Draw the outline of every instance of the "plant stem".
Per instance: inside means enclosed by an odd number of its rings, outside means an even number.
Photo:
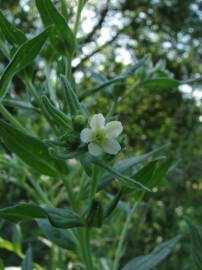
[[[92,259],[91,251],[90,246],[90,232],[88,228],[79,228],[78,231],[78,236],[80,244],[82,258],[84,263],[86,267],[86,270],[94,270]]]
[[[38,183],[30,177],[29,180],[33,186],[35,190],[39,195],[43,201],[43,202],[47,204],[47,206],[52,207],[53,207],[53,205],[50,200],[49,200],[47,195],[42,189]]]
[[[86,267],[86,270],[92,270],[94,269],[93,266],[92,258],[90,246],[90,233],[89,228],[78,228],[77,230],[79,243],[78,248],[78,250]],[[77,211],[78,206],[76,201],[75,197],[71,184],[68,180],[69,179],[63,179],[64,184],[66,188],[71,206],[72,206],[73,210]]]
[[[38,94],[35,88],[32,83],[32,82],[29,78],[25,78],[25,80],[24,80],[26,84],[28,90],[31,96],[33,96],[37,103],[39,107],[42,107],[41,104],[42,106],[42,103]]]
[[[91,186],[89,198],[89,207],[90,209],[91,205],[96,193],[97,181],[98,178],[97,175],[98,172],[96,168],[94,166],[93,170],[93,174],[92,177]]]
[[[139,202],[139,201],[140,200],[136,201],[129,213],[129,215],[128,215],[122,230],[119,240],[115,255],[115,257],[113,265],[112,270],[118,270],[119,264],[122,254],[123,245],[127,234],[129,225],[133,216],[134,212],[136,209]]]
[[[70,58],[68,59],[67,60],[67,77],[70,82],[71,82],[72,76],[72,59]]]
[[[75,209],[76,211],[77,206],[76,204],[74,192],[72,186],[70,182],[70,179],[66,178],[64,178],[62,179],[68,195],[69,201],[74,211]]]
[[[83,0],[78,0],[78,5],[77,9],[76,20],[74,26],[73,33],[74,31],[75,39],[77,34],[80,21],[81,14],[83,6]]]
[[[57,104],[57,100],[55,90],[53,87],[51,83],[51,72],[50,63],[46,63],[45,67],[46,79],[49,93],[51,100],[55,103],[53,104]]]

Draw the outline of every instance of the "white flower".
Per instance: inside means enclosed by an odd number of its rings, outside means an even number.
[[[96,156],[100,155],[103,151],[109,154],[115,155],[120,151],[121,147],[117,140],[116,139],[121,133],[123,129],[121,122],[117,121],[112,121],[108,123],[105,126],[105,120],[104,116],[100,113],[99,114],[95,114],[92,118],[90,122],[90,128],[85,128],[81,131],[80,135],[81,141],[88,144],[88,149],[90,153],[91,154],[95,156]]]

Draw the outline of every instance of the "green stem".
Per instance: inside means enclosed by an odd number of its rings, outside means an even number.
[[[64,178],[62,179],[68,195],[69,201],[74,211],[75,210],[77,209],[77,204],[75,199],[75,195],[69,178]]]
[[[51,270],[55,270],[57,267],[57,254],[58,256],[57,251],[58,251],[56,246],[54,245],[52,245],[51,250],[51,259],[50,264]]]
[[[57,104],[57,100],[55,90],[52,85],[51,82],[51,72],[50,65],[48,62],[45,66],[46,79],[49,93],[51,100],[56,104]]]
[[[96,193],[97,181],[98,177],[97,176],[97,172],[98,174],[97,168],[94,167],[93,169],[93,173],[92,177],[91,186],[89,198],[89,207],[90,209],[91,205]]]
[[[53,205],[49,199],[48,198],[47,194],[45,193],[37,182],[30,178],[29,179],[29,180],[33,186],[35,190],[41,198],[43,201],[43,202],[47,204],[47,206],[52,207],[53,207]]]
[[[0,101],[0,112],[5,118],[6,119],[16,128],[22,131],[23,132],[27,133],[27,130],[23,127],[21,125],[12,115],[3,105]]]
[[[72,60],[70,57],[67,61],[67,76],[69,81],[71,82],[72,76]]]
[[[26,84],[28,90],[31,96],[33,96],[37,103],[39,107],[42,107],[42,103],[38,94],[35,88],[32,83],[32,82],[29,78],[25,78],[25,80],[24,80]]]
[[[134,205],[130,211],[128,215],[122,230],[119,240],[115,255],[115,257],[113,265],[112,270],[118,270],[119,264],[122,254],[123,247],[126,236],[128,231],[129,225],[131,221],[131,220],[139,202],[139,201],[140,200],[136,201]]]
[[[81,255],[84,263],[86,267],[86,270],[94,270],[92,259],[91,251],[90,246],[90,232],[88,228],[79,228],[78,231],[78,236],[80,244]]]
[[[78,0],[78,4],[76,18],[73,31],[75,36],[75,39],[78,31],[80,20],[82,10],[83,6],[83,0]]]
[[[77,231],[78,235],[79,245],[77,245],[78,250],[86,267],[86,270],[93,270],[94,268],[93,269],[92,257],[90,247],[90,233],[88,228],[78,228]],[[75,197],[71,184],[68,180],[69,179],[63,179],[64,184],[66,188],[71,206],[72,206],[73,210],[77,211],[78,206],[76,201]]]

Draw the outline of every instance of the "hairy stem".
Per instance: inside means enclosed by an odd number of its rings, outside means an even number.
[[[139,202],[139,201],[140,200],[136,201],[129,213],[129,215],[128,215],[122,230],[119,240],[115,255],[115,257],[113,265],[112,270],[118,270],[119,264],[122,254],[123,246],[128,230],[128,228],[134,213],[136,209]]]

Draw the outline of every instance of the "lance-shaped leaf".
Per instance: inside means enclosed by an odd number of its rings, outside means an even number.
[[[101,227],[101,226],[103,222],[103,208],[101,203],[100,200],[96,199],[93,199],[89,210],[86,217],[86,226],[91,227]]]
[[[67,229],[61,229],[53,227],[47,220],[39,219],[38,218],[37,223],[38,225],[41,230],[45,236],[45,237],[58,246],[68,250],[72,250],[75,249],[75,245],[77,241],[77,239],[74,233],[71,229],[65,230]]]
[[[20,45],[26,41],[27,39],[24,33],[13,25],[13,24],[8,21],[1,10],[0,11],[0,26],[1,30],[5,37],[8,42],[12,45]]]
[[[4,97],[6,95],[10,82],[15,74],[26,67],[33,62],[33,61],[39,53],[41,49],[49,35],[52,27],[48,27],[48,28],[38,35],[32,39],[29,40],[23,43],[17,50],[8,64],[3,73],[0,80],[0,98]]]
[[[165,176],[173,161],[172,159],[160,160],[163,158],[160,158],[150,162],[134,175],[132,178],[135,177],[135,179],[139,180],[140,182],[152,190],[155,187],[159,185],[163,181]],[[139,190],[136,194],[136,198],[140,197],[143,195],[142,194]]]
[[[104,218],[106,218],[110,216],[115,209],[118,204],[121,197],[122,191],[121,193],[121,189],[111,200],[111,201],[108,206],[104,209]]]
[[[75,38],[73,33],[69,27],[65,19],[58,11],[54,5],[51,1],[52,0],[36,0],[36,5],[39,12],[44,25],[46,26],[53,25],[55,26],[52,35],[50,36],[51,40],[52,43],[57,50],[61,53],[65,55],[67,55],[71,58],[74,52],[75,48]]]
[[[68,104],[69,108],[70,111],[72,116],[80,114],[83,114],[83,110],[81,105],[75,92],[70,83],[64,75],[62,75],[61,78],[62,83],[64,88],[64,92],[67,104]]]
[[[112,90],[111,86],[118,83],[122,83],[126,81],[135,71],[143,65],[148,58],[148,56],[146,56],[140,60],[128,69],[118,76],[109,80],[108,80],[101,76],[97,74],[93,71],[89,70],[92,74],[92,75],[100,84],[97,86],[91,89],[85,90],[85,92],[80,95],[79,96],[79,97],[81,100],[88,96],[92,95],[102,90],[102,91],[106,89],[106,91],[108,94],[112,94]]]
[[[32,253],[32,251],[30,247],[26,252],[25,257],[25,259],[23,260],[21,269],[24,270],[32,270],[33,268]]]
[[[50,100],[45,96],[42,96],[41,100],[47,112],[51,118],[52,118],[56,125],[61,127],[65,129],[71,129],[72,127],[72,123],[71,119],[56,107],[52,104]]]
[[[18,108],[26,110],[32,110],[30,111],[40,112],[40,108],[39,110],[38,108],[33,106],[32,104],[21,100],[8,98],[6,98],[2,100],[3,105],[10,107]]]
[[[169,158],[163,161],[158,165],[154,171],[154,173],[153,173],[151,178],[147,181],[146,181],[148,185],[149,188],[152,188],[158,186],[161,181],[163,180],[166,175],[166,174],[172,165],[173,163],[173,159],[171,158]]]
[[[137,257],[132,260],[125,265],[122,269],[123,270],[135,270],[133,269],[142,270],[150,270],[159,265],[175,248],[181,237],[182,236],[176,236],[176,237],[168,241],[161,244],[154,249],[151,254],[144,256]]]
[[[200,270],[202,269],[201,266],[202,268],[202,229],[197,226],[189,219],[187,219],[188,225],[189,225],[189,229],[191,237],[191,248],[193,260],[197,269]]]
[[[142,184],[134,179],[131,178],[122,174],[116,170],[109,166],[103,161],[96,157],[92,156],[90,156],[89,160],[93,163],[105,170],[109,172],[112,176],[120,182],[126,187],[133,189],[136,188],[142,191],[151,191],[147,187]]]
[[[36,138],[32,136],[26,134],[15,128],[3,121],[0,121],[0,137],[11,152],[15,153],[17,155],[26,163],[30,166],[38,171],[39,173],[51,176],[58,176],[62,173],[67,173],[67,167],[64,162],[53,158],[50,154],[47,146],[43,142]]]
[[[153,88],[155,91],[155,89],[160,90],[167,90],[175,88],[179,86],[180,85],[180,81],[174,79],[168,78],[153,78],[155,79],[151,79],[146,81],[141,84],[143,86],[146,88]]]
[[[50,155],[54,158],[62,160],[65,160],[79,157],[80,156],[84,153],[85,149],[81,149],[83,148],[73,151],[60,151],[52,147],[50,147],[49,150]]]
[[[71,228],[85,225],[83,220],[78,214],[70,210],[66,210],[55,208],[43,208],[33,204],[23,203],[18,205],[1,209],[0,210],[0,219],[4,219],[13,223],[18,223],[23,221],[27,221],[37,219],[48,219],[51,224],[55,227],[60,228]]]
[[[118,171],[118,172],[123,173],[127,172],[128,170],[134,166],[135,166],[153,156],[157,153],[165,149],[168,146],[163,146],[145,154],[140,156],[131,157],[121,161],[117,162],[113,168]],[[114,179],[113,175],[109,174],[107,174],[103,176],[98,183],[98,191],[101,190],[111,184]]]

